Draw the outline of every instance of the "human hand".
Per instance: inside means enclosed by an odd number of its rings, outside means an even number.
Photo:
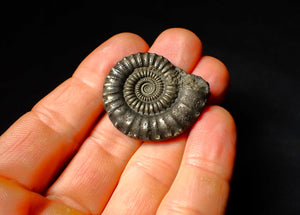
[[[223,214],[226,206],[235,155],[236,129],[231,115],[225,110],[218,106],[225,94],[229,84],[229,76],[226,67],[214,57],[201,56],[202,45],[197,36],[191,32],[183,29],[168,29],[159,36],[150,49],[144,40],[138,36],[130,33],[119,34],[109,39],[92,52],[79,66],[72,77],[63,83],[34,106],[32,110],[24,115],[11,126],[0,138],[0,214],[132,214]],[[190,132],[170,140],[156,143],[144,142],[125,136],[113,126],[104,111],[101,97],[104,78],[117,61],[130,54],[147,51],[156,53],[169,59],[174,65],[182,68],[186,71],[201,76],[210,83],[211,94],[208,105]]]

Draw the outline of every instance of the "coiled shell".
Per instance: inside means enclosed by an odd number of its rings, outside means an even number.
[[[209,84],[199,76],[192,75],[173,65],[165,58],[159,55],[152,53],[137,53],[124,58],[115,65],[105,79],[103,91],[103,99],[104,107],[108,114],[114,126],[127,135],[145,141],[145,140],[156,141],[165,140],[179,135],[191,126],[199,116],[206,102],[209,95]]]

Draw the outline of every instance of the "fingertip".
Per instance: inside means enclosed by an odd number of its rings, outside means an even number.
[[[92,67],[96,64],[104,63],[105,62],[101,62],[99,58],[105,53],[105,57],[109,57],[112,59],[114,59],[112,63],[115,63],[122,58],[130,54],[138,52],[143,52],[148,50],[149,48],[148,44],[146,42],[143,38],[136,34],[128,32],[123,32],[115,35],[110,38],[104,42],[99,46],[90,54],[88,55],[80,65],[81,66],[89,65],[87,66]]]
[[[192,40],[200,47],[202,47],[202,43],[199,37],[193,32],[188,29],[182,28],[170,28],[161,32],[159,36],[158,36],[156,41],[164,40],[166,37],[168,40],[171,35],[174,38],[178,39],[179,42],[185,41],[187,37],[188,38]]]
[[[125,43],[129,45],[125,48],[130,52],[132,48],[134,52],[136,49],[140,49],[145,51],[149,49],[149,47],[146,41],[140,36],[134,33],[128,32],[121,32],[123,33],[119,33],[113,36],[105,42],[102,44],[111,43],[118,43],[123,44]]]
[[[230,76],[227,68],[224,63],[219,60],[216,58],[209,56],[203,56],[195,68],[193,74],[199,75],[207,81],[210,85],[211,96],[210,97],[208,103],[211,104],[220,104],[223,100],[228,90],[230,83]]]
[[[171,28],[162,32],[157,38],[151,47],[149,52],[153,52],[157,54],[162,55],[168,58],[174,65],[179,67],[183,69],[188,72],[191,72],[196,63],[199,59],[202,53],[202,45],[201,41],[198,36],[189,30],[182,28]]]
[[[113,36],[107,40],[99,46],[85,58],[82,62],[78,67],[73,76],[79,79],[91,87],[96,88],[102,87],[102,83],[105,77],[113,66],[120,60],[124,57],[139,52],[144,52],[148,51],[149,47],[147,43],[140,36],[133,33],[123,32],[125,33],[120,33]]]

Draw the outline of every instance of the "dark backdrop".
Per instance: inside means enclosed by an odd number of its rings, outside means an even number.
[[[20,116],[31,109],[34,104],[59,84],[70,76],[84,57],[105,40],[117,33],[127,31],[140,34],[150,45],[161,31],[171,27],[182,27],[190,29],[202,39],[205,55],[212,55],[223,61],[229,69],[232,79],[230,91],[222,105],[230,111],[236,120],[238,132],[237,156],[227,214],[296,214],[300,214],[300,92],[299,59],[300,38],[299,29],[300,19],[297,5],[291,5],[287,0],[284,6],[281,1],[264,6],[259,3],[241,1],[241,6],[220,1],[185,3],[141,2],[135,6],[132,2],[109,2],[105,5],[75,1],[71,4],[55,2],[51,3],[29,4],[1,4],[1,44],[0,91],[1,95],[0,112],[0,134]]]

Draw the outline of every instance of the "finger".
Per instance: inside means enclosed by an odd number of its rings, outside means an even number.
[[[129,159],[140,145],[141,141],[130,138],[116,129],[110,121],[106,113],[96,126],[89,137],[85,141],[78,152],[54,184],[49,189],[46,194],[47,198],[57,200],[69,206],[88,213],[95,214],[99,214],[105,206],[117,184],[121,174]]]
[[[158,42],[166,40],[177,41],[178,44],[182,42],[182,46],[192,46],[188,47],[194,52],[189,54],[179,55],[177,54],[177,50],[171,42],[161,54],[160,47],[151,47],[150,53],[152,52],[163,55],[168,56],[168,59],[177,66],[190,73],[193,69],[193,74],[200,76],[206,80],[210,84],[210,88],[211,94],[208,103],[213,104],[220,104],[224,98],[225,95],[229,87],[230,77],[227,69],[225,65],[219,60],[213,57],[205,56],[199,59],[202,52],[202,48],[198,48],[199,46],[202,47],[201,41],[198,39],[197,43],[199,44],[188,43],[182,38],[175,34],[169,38],[167,34],[161,36],[155,41]],[[175,31],[179,29],[171,29],[171,31]],[[188,34],[193,32],[186,31],[187,35]],[[190,63],[185,63],[185,62],[193,61]],[[195,45],[195,48],[191,47]],[[193,57],[197,55],[199,57]],[[199,60],[199,62],[195,62]]]
[[[53,200],[46,199],[46,198],[34,192],[28,190],[9,180],[4,179],[0,177],[0,214],[14,214],[23,215],[32,214],[47,215],[60,214],[79,215],[83,215],[83,213]]]
[[[176,66],[181,68],[187,72],[191,73],[192,69],[200,58],[202,53],[202,44],[200,39],[192,32],[188,30],[179,28],[173,28],[165,31],[155,40],[154,44],[150,48],[149,52],[155,53],[163,56],[167,58],[172,63]],[[163,46],[160,45],[163,44]]]
[[[184,148],[186,139],[186,134],[175,139],[158,143],[144,143],[137,151],[130,160],[124,171],[116,188],[105,209],[103,214],[118,214],[118,211],[122,211],[123,214],[155,214],[160,202],[170,187],[176,175],[180,162]],[[164,32],[158,37],[149,51],[157,53],[166,57],[174,64],[190,72],[200,57],[202,49],[201,43],[198,37],[190,31],[183,29],[169,29]]]
[[[211,94],[208,101],[209,104],[220,104],[224,98],[226,93],[227,93],[228,87],[229,89],[230,77],[228,71],[226,67],[222,62],[217,59],[213,57],[207,56],[203,56],[198,63],[193,72],[193,74],[198,75],[205,79],[209,84],[210,86],[210,90]]]
[[[117,130],[108,119],[106,114],[103,119],[97,124],[90,137],[85,141],[76,155],[60,177],[47,192],[48,198],[55,198],[75,208],[93,213],[99,213],[103,210],[116,186],[121,174],[130,158],[139,146],[140,142],[126,136]],[[182,41],[177,44],[176,39],[173,43],[173,49],[176,49],[178,55],[190,53],[192,50],[185,48],[186,44]],[[156,52],[163,53],[162,49],[171,42],[167,37],[162,41],[159,36],[157,40],[161,42],[155,42],[152,47],[161,46],[161,49],[156,48]],[[195,50],[193,50],[194,57],[188,58],[184,63],[191,64],[197,61],[193,58],[198,58],[198,55],[194,55]],[[169,30],[162,34],[165,38],[165,34],[168,34],[172,37],[175,32]],[[192,39],[192,40],[199,44],[199,39]],[[179,34],[188,35],[185,31]],[[181,65],[181,60],[177,61]],[[178,34],[177,39],[181,37]],[[196,53],[200,53],[199,49]],[[186,42],[189,42],[188,37]],[[178,49],[183,51],[177,51]],[[183,57],[178,59],[184,59]]]
[[[191,131],[186,144],[186,148],[183,157],[179,171],[169,191],[163,200],[158,210],[157,214],[223,214],[225,208],[229,190],[229,181],[231,177],[235,154],[236,131],[235,124],[230,114],[219,106],[210,106],[202,115]]]
[[[43,99],[28,113],[23,116],[6,131],[0,138],[0,175],[17,181],[24,186],[35,191],[42,191],[56,174],[68,159],[73,155],[103,109],[101,95],[104,78],[114,64],[124,56],[137,52],[147,50],[148,46],[141,38],[133,34],[126,33],[120,34],[110,39],[97,48],[94,52],[90,54],[78,68],[72,77],[63,83],[47,96]]]

